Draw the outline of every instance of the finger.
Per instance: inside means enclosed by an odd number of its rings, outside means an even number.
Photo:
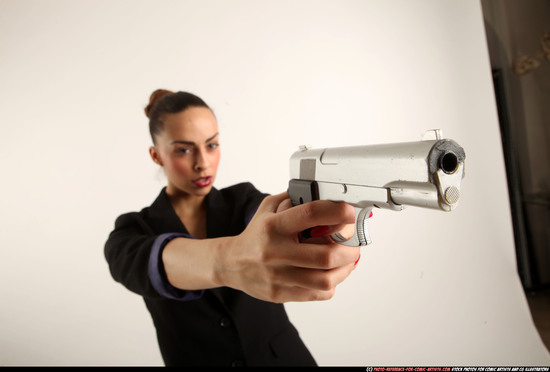
[[[268,196],[263,200],[258,209],[258,212],[276,212],[279,207],[281,204],[285,199],[289,199],[288,192],[281,192],[283,193]]]
[[[348,224],[355,222],[355,213],[354,209],[351,205],[341,202],[334,202],[323,200],[318,200],[290,208],[277,214],[278,218],[277,223],[282,233],[297,233],[315,226]]]
[[[276,212],[278,213],[293,207],[292,203],[289,197],[288,199],[283,200],[279,205]]]
[[[329,243],[334,241],[330,236],[333,234],[339,233],[345,240],[349,239],[354,235],[355,229],[355,224],[343,224],[335,226],[318,226],[311,228],[305,230],[299,233],[300,242],[305,242],[312,243],[310,242],[321,243]]]
[[[331,234],[335,234],[337,233],[341,236],[346,240],[347,240],[353,237],[355,233],[355,224],[344,224],[346,225],[342,225],[336,226]]]
[[[318,226],[307,229],[299,233],[299,238],[300,242],[306,241],[311,242],[323,242],[321,243],[334,242],[332,235],[337,233],[345,240],[349,240],[354,236],[356,227],[355,220],[354,223],[346,224],[342,224],[335,226]],[[373,214],[372,210],[367,218],[372,218]],[[325,237],[325,239],[318,239],[321,237]],[[331,235],[330,239],[326,236]],[[343,241],[340,238],[339,242]]]
[[[328,270],[347,265],[356,261],[360,254],[360,247],[351,247],[331,242],[319,242],[316,243],[285,244],[276,251],[272,251],[269,256],[263,256],[267,259],[266,263],[274,265],[280,265],[290,267]],[[326,238],[318,238],[329,240],[327,236]]]
[[[334,289],[326,291],[309,289],[297,286],[292,286],[276,285],[268,296],[256,296],[259,298],[268,301],[277,303],[296,302],[323,301],[331,299],[333,296],[335,291]]]
[[[291,285],[307,289],[326,291],[330,291],[345,280],[356,266],[353,263],[330,270],[307,269],[295,268],[286,269],[276,274],[275,281],[285,285]]]

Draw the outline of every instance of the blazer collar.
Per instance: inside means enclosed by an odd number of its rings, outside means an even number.
[[[187,230],[174,210],[166,193],[166,187],[164,187],[156,199],[148,209],[149,213],[150,224],[154,231],[158,234],[173,232],[178,232],[188,234]]]
[[[166,193],[166,187],[164,187],[149,208],[149,214],[150,224],[154,231],[159,234],[165,233],[178,232],[189,234],[170,202],[168,195]],[[227,206],[220,191],[213,187],[211,191],[206,197],[207,215],[207,233],[210,238],[211,231],[220,229],[221,219],[225,213],[221,212]]]

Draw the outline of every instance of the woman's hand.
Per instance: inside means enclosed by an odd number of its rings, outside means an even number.
[[[344,280],[353,270],[360,255],[359,247],[349,247],[335,243],[327,236],[343,229],[354,222],[355,216],[354,209],[349,204],[326,201],[316,201],[291,208],[287,193],[267,197],[260,206],[254,217],[243,233],[227,242],[217,252],[215,265],[216,281],[221,285],[239,289],[256,298],[273,302],[325,300],[332,298],[336,286]],[[301,239],[301,232],[310,228],[311,239]]]

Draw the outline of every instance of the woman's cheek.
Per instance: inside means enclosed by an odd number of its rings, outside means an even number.
[[[221,153],[218,151],[215,156],[213,162],[215,171],[217,172],[218,167],[220,162],[221,157]]]
[[[191,178],[192,171],[191,167],[188,163],[188,162],[180,160],[181,161],[178,161],[174,162],[174,169],[178,174],[187,178]]]

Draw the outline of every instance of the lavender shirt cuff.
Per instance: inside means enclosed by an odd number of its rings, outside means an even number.
[[[167,280],[162,261],[162,252],[167,243],[171,240],[178,237],[192,238],[191,236],[181,233],[166,233],[158,236],[154,242],[151,250],[148,269],[148,275],[153,288],[161,295],[166,298],[181,301],[186,301],[198,299],[202,297],[204,290],[193,290],[191,291],[178,289],[171,285]]]

